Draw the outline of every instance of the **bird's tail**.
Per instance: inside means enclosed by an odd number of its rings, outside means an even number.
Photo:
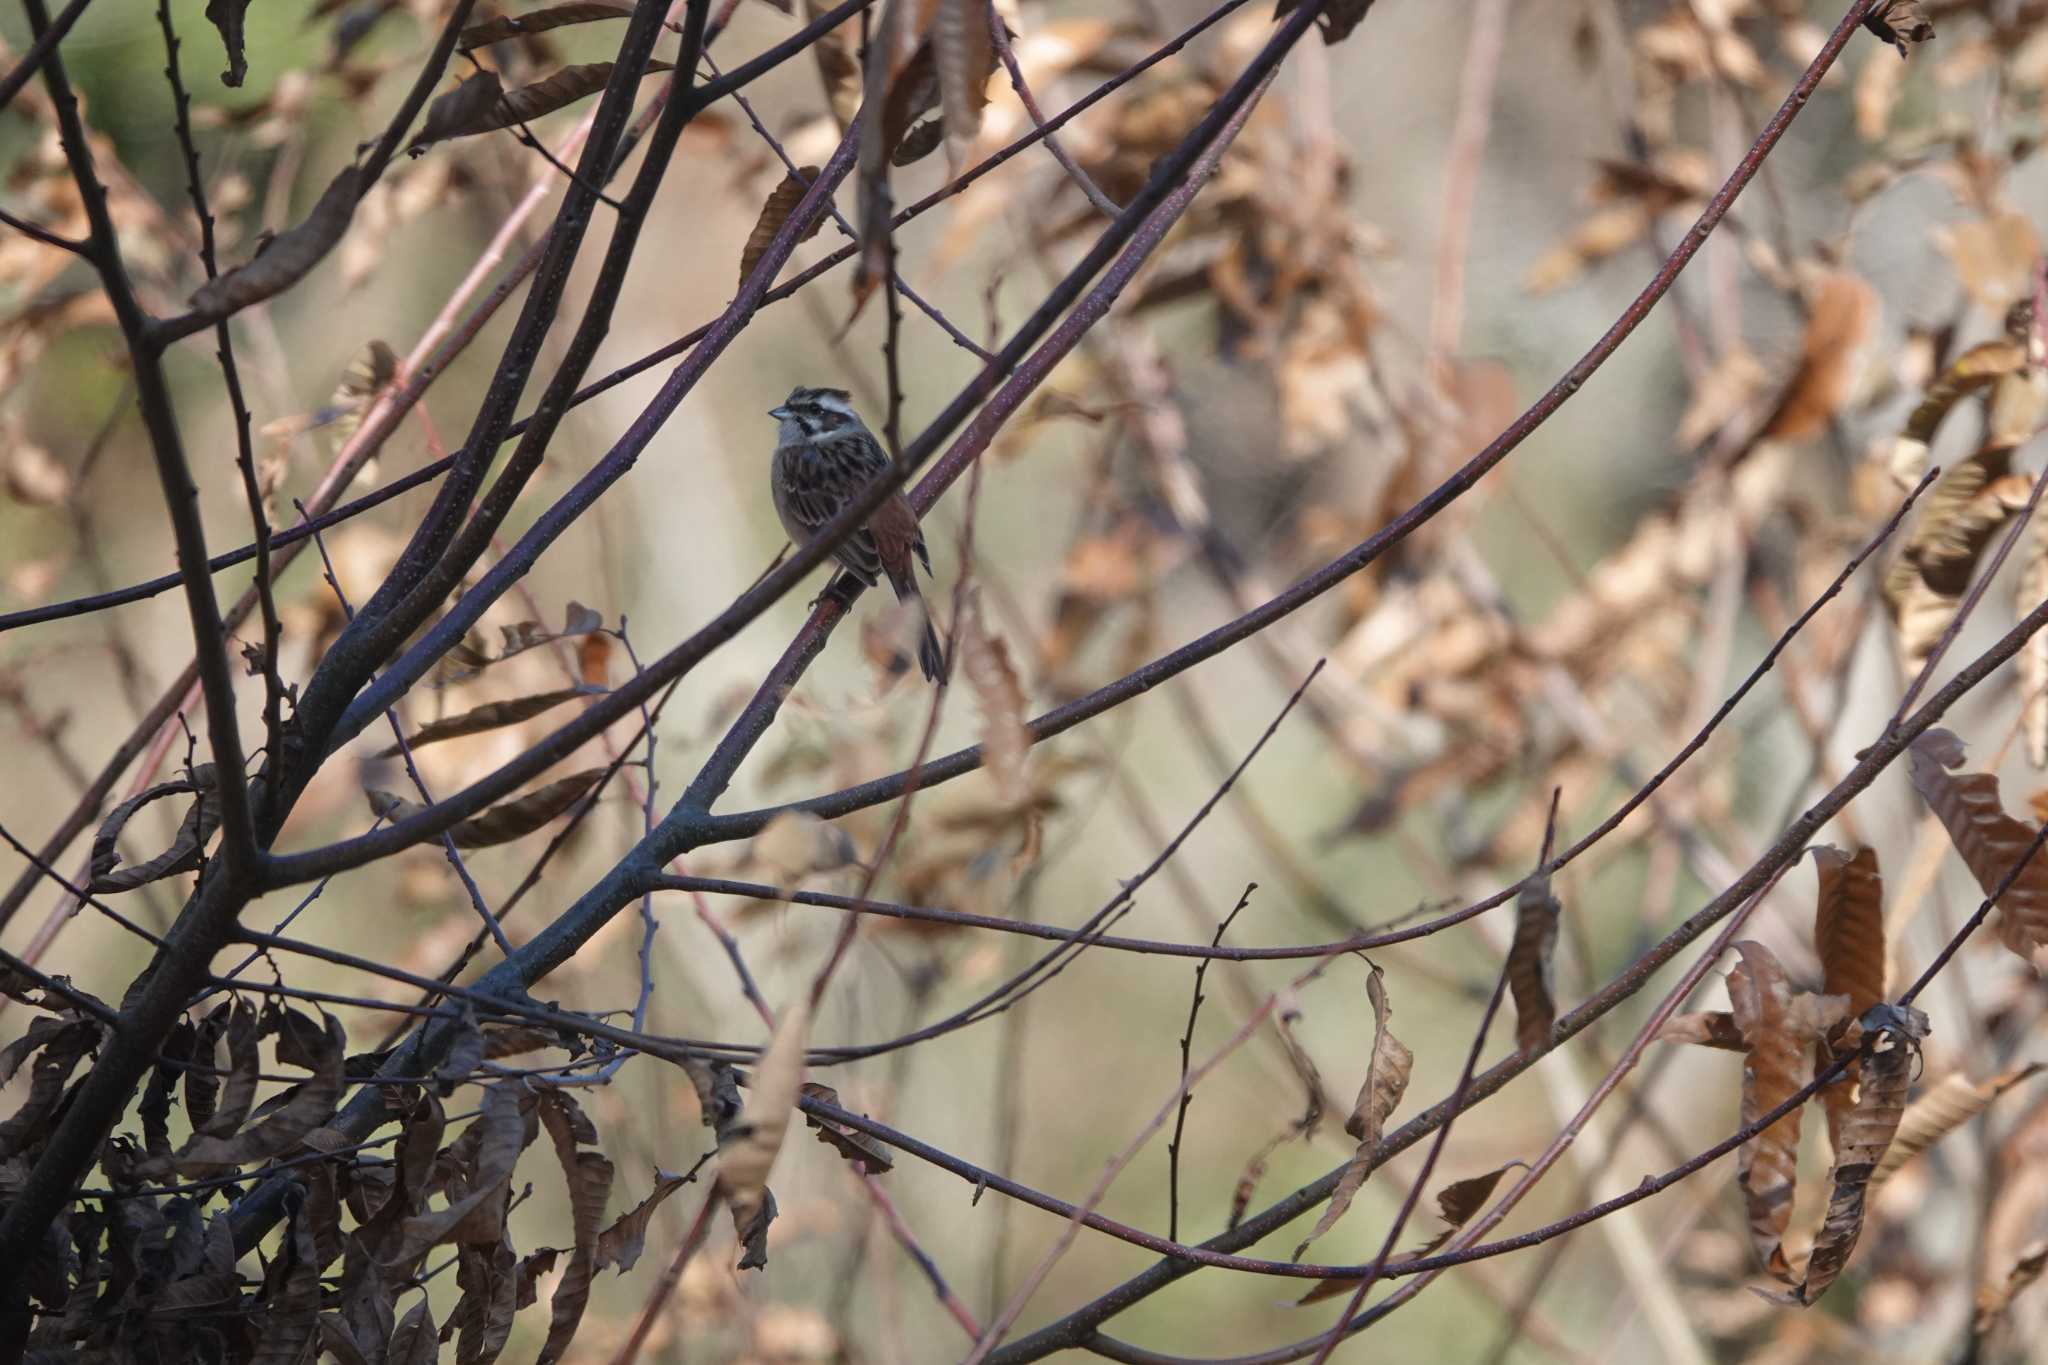
[[[947,666],[942,644],[934,626],[932,615],[913,576],[907,568],[901,578],[892,573],[890,579],[899,601],[916,603],[922,616],[923,632],[919,647],[919,664],[924,677],[934,684],[946,682]]]

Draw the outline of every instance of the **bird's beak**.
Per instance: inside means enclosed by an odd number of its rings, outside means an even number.
[[[791,415],[789,409],[785,406],[780,406],[768,411],[767,415],[772,418],[781,419],[787,418]]]

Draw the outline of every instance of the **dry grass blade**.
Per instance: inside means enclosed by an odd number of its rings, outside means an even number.
[[[221,812],[213,764],[195,765],[188,778],[154,786],[115,807],[98,829],[91,850],[89,891],[95,894],[110,894],[130,890],[161,878],[197,868],[206,843],[219,827]],[[120,870],[119,838],[131,817],[143,807],[166,796],[197,794],[170,848],[143,863]]]
[[[190,300],[196,315],[210,322],[221,320],[241,309],[281,293],[302,279],[341,239],[350,224],[360,192],[361,168],[352,166],[337,174],[303,222],[275,236],[251,261],[212,280],[195,291]]]
[[[629,17],[634,6],[621,0],[572,0],[521,15],[504,15],[464,28],[458,38],[457,49],[465,52],[506,40],[566,26]]]
[[[376,753],[377,758],[393,758],[405,748],[415,749],[447,740],[514,725],[542,714],[568,701],[601,694],[603,689],[581,685],[535,695],[482,704],[470,710],[429,723],[407,738],[403,746],[395,743]]]
[[[756,1070],[741,1113],[731,1127],[720,1135],[718,1172],[744,1252],[739,1268],[753,1268],[766,1265],[765,1231],[775,1205],[767,1181],[784,1141],[803,1078],[810,1009],[808,997],[801,997],[785,1011]]]
[[[769,195],[743,249],[740,265],[740,277],[743,282],[766,253],[775,236],[801,201],[809,186],[821,172],[817,165],[807,165],[799,168],[796,176],[786,176]],[[798,244],[812,239],[823,225],[825,215],[819,214],[798,239]]]
[[[2007,814],[2000,799],[1997,779],[1989,774],[1952,772],[1965,761],[1963,742],[1948,730],[1937,728],[1926,731],[1910,746],[1910,772],[1913,785],[1944,826],[1957,851],[1987,896],[2013,872],[2034,842],[2035,829]],[[2036,950],[2048,943],[2048,858],[2038,856],[2028,859],[2001,896],[1994,917],[1995,930],[2007,947],[2031,963]]]
[[[1388,1026],[1391,1010],[1384,986],[1382,969],[1375,965],[1370,968],[1367,989],[1375,1020],[1375,1034],[1368,1072],[1353,1109],[1345,1124],[1346,1132],[1358,1140],[1356,1149],[1326,1207],[1311,1233],[1293,1252],[1298,1261],[1309,1247],[1342,1218],[1372,1169],[1372,1163],[1386,1120],[1402,1100],[1413,1066],[1413,1054],[1391,1032]]]
[[[1555,1023],[1554,955],[1562,906],[1552,893],[1549,876],[1529,879],[1517,895],[1515,931],[1505,970],[1516,1008],[1518,1048],[1524,1055],[1534,1055],[1550,1045]]]
[[[1871,1178],[1872,1188],[1880,1186],[1906,1163],[1985,1111],[1995,1099],[2042,1070],[2040,1064],[2030,1064],[1978,1082],[1959,1072],[1946,1076],[1908,1105],[1895,1134]]]

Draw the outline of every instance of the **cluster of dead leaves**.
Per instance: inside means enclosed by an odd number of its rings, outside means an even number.
[[[385,1103],[401,1127],[388,1160],[374,1160],[330,1125],[346,1081],[379,1059],[347,1057],[340,1023],[272,1003],[259,1008],[238,997],[178,1025],[165,1040],[138,1107],[141,1141],[117,1135],[100,1156],[99,1173],[112,1188],[77,1201],[52,1227],[30,1289],[40,1311],[30,1349],[155,1358],[297,1359],[317,1350],[345,1362],[434,1360],[451,1340],[460,1360],[494,1360],[548,1276],[555,1284],[542,1360],[564,1359],[597,1273],[630,1269],[640,1255],[650,1214],[685,1181],[657,1171],[649,1196],[609,1224],[603,1217],[615,1184],[613,1163],[597,1149],[598,1132],[569,1092],[537,1079],[487,1081],[472,1119],[457,1131],[441,1097],[497,1059],[551,1045],[551,1036],[528,1028],[468,1028],[438,1086],[389,1089]],[[35,1079],[25,1102],[0,1127],[0,1189],[16,1189],[51,1136],[70,1074],[101,1040],[97,1017],[53,992],[38,993],[10,979],[0,991],[38,1011],[23,1036],[0,1053],[0,1084],[33,1058]],[[543,1130],[550,1137],[573,1209],[570,1246],[516,1253],[506,1218],[517,1197],[513,1177],[521,1155]],[[275,1173],[292,1179],[284,1238],[248,1272],[224,1204],[240,1183],[215,1179],[236,1172],[248,1180]],[[458,1295],[440,1323],[417,1288],[430,1255],[453,1250]],[[264,1098],[261,1082],[279,1067],[306,1073]]]

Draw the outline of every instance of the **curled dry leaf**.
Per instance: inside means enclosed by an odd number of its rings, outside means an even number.
[[[2035,855],[2019,866],[2034,842],[2035,829],[2007,814],[2000,800],[1996,777],[1981,773],[1955,774],[1966,756],[1962,741],[1949,731],[1937,728],[1924,732],[1910,747],[1910,774],[1913,785],[1944,826],[1959,854],[1987,896],[2011,875],[1994,913],[1993,925],[2005,946],[2031,963],[2037,950],[2048,943],[2048,856]]]
[[[991,7],[987,0],[940,0],[931,24],[930,37],[938,84],[945,137],[956,146],[973,139],[980,131],[983,110],[987,103],[987,85],[997,66],[997,57],[990,29]]]
[[[2036,768],[2048,767],[2048,632],[2035,632],[2022,646],[2016,662],[2021,686],[2021,714],[2026,734],[2029,758]],[[2024,617],[2048,600],[2048,519],[2036,518],[2028,527],[2021,568],[2015,580],[2016,615]]]
[[[569,3],[555,5],[520,15],[504,15],[464,28],[458,38],[457,49],[464,52],[517,37],[525,36],[565,26],[630,17],[634,7],[623,0],[573,0]]]
[[[821,172],[816,164],[799,167],[796,175],[786,176],[769,195],[743,249],[740,266],[740,278],[743,284],[764,256],[776,236]],[[813,238],[823,225],[824,215],[821,211],[803,230],[796,241],[800,244]]]
[[[1562,906],[1551,891],[1550,878],[1546,875],[1527,880],[1516,897],[1516,926],[1505,969],[1516,1007],[1518,1049],[1529,1057],[1545,1049],[1551,1041],[1556,1015],[1553,958]]]
[[[1374,1041],[1366,1079],[1344,1128],[1358,1143],[1326,1208],[1308,1237],[1295,1250],[1294,1259],[1299,1260],[1306,1250],[1344,1215],[1366,1177],[1370,1174],[1385,1121],[1401,1101],[1413,1066],[1413,1055],[1388,1029],[1391,1010],[1384,986],[1382,969],[1375,965],[1370,968],[1367,989],[1375,1020]]]
[[[1980,1341],[1991,1334],[2007,1316],[2013,1299],[2017,1294],[2037,1281],[2048,1264],[2048,1241],[2037,1241],[2026,1248],[2002,1277],[1988,1280],[1978,1287],[1973,1332]]]
[[[221,814],[213,764],[196,765],[187,778],[157,785],[118,805],[107,817],[94,838],[90,859],[91,879],[87,889],[95,894],[109,894],[130,890],[153,881],[199,867],[204,846],[219,826]],[[121,859],[117,843],[129,819],[144,806],[167,796],[197,794],[170,848],[150,860],[118,871]]]
[[[806,1112],[805,1121],[815,1132],[818,1140],[832,1147],[857,1168],[869,1174],[880,1174],[893,1170],[893,1153],[887,1145],[876,1138]],[[800,1088],[802,1097],[840,1108],[844,1108],[835,1088],[818,1083],[806,1082]]]
[[[1805,440],[1821,434],[1843,407],[1880,310],[1876,292],[1859,276],[1838,270],[1822,277],[1812,293],[1799,363],[1777,407],[1764,426],[1764,435],[1781,440]]]
[[[811,44],[831,111],[842,133],[851,123],[861,104],[862,74],[856,46],[859,29],[858,18],[850,16]],[[807,21],[815,21],[834,7],[826,0],[804,0]]]
[[[582,1148],[597,1141],[595,1127],[572,1098],[557,1087],[540,1091],[538,1111],[541,1123],[549,1135],[565,1177],[571,1207],[572,1253],[551,1297],[549,1330],[536,1365],[550,1365],[564,1358],[588,1300],[591,1281],[597,1270],[596,1259],[601,1224],[614,1176],[613,1163],[600,1152]]]
[[[245,49],[244,19],[251,0],[208,0],[204,16],[220,33],[229,66],[221,75],[221,82],[228,87],[241,87],[247,72]]]
[[[1881,882],[1875,850],[1860,846],[1852,857],[1826,845],[1812,849],[1819,878],[1813,940],[1823,971],[1823,995],[1845,997],[1847,1017],[1857,1018],[1885,998],[1886,954]],[[1838,1154],[1843,1140],[1842,1124],[1855,1105],[1855,1085],[1861,1072],[1860,1062],[1852,1063],[1843,1080],[1820,1093],[1832,1145]],[[1815,1065],[1822,1068],[1834,1060],[1825,1037],[1816,1041]]]
[[[2011,473],[2012,448],[1995,446],[1959,463],[1945,473],[1926,496],[1907,544],[1886,573],[1882,591],[1893,619],[1900,655],[1910,671],[1921,668],[1953,620],[1982,554],[2003,522],[2027,500],[2031,481]]]
[[[773,1216],[773,1203],[767,1180],[784,1140],[803,1078],[810,1005],[806,994],[785,1010],[757,1067],[741,1113],[731,1127],[720,1133],[718,1175],[731,1210],[735,1229],[746,1249],[739,1268],[757,1268],[766,1264],[765,1221]]]
[[[482,704],[470,710],[429,723],[407,738],[403,747],[396,743],[376,753],[377,758],[395,757],[404,748],[414,749],[451,739],[515,725],[569,701],[601,694],[603,688],[580,685],[536,695]],[[602,635],[591,639],[606,639]]]
[[[1907,55],[1907,43],[1922,43],[1933,39],[1935,35],[1933,25],[1926,17],[1918,0],[1876,0],[1863,20],[1864,27],[1884,41],[1894,46],[1902,59]]]
[[[1798,1032],[1793,1016],[1793,992],[1775,955],[1761,943],[1745,940],[1734,945],[1742,960],[1726,979],[1735,1022],[1750,1046],[1742,1080],[1740,1120],[1745,1128],[1808,1084],[1811,1040]],[[1758,1258],[1775,1274],[1790,1282],[1790,1269],[1780,1245],[1792,1214],[1802,1113],[1794,1109],[1741,1146],[1738,1156],[1737,1185],[1745,1200],[1752,1243]]]
[[[647,1225],[656,1209],[689,1180],[685,1177],[656,1169],[654,1188],[646,1198],[599,1233],[597,1238],[594,1271],[598,1272],[615,1267],[622,1273],[632,1270],[644,1249]]]
[[[1689,1043],[1728,1051],[1747,1052],[1749,1044],[1730,1011],[1698,1011],[1674,1015],[1658,1032],[1657,1039],[1666,1042]]]
[[[207,1131],[198,1133],[168,1162],[169,1168],[186,1177],[205,1177],[220,1171],[268,1159],[288,1151],[332,1116],[342,1089],[346,1036],[338,1020],[322,1012],[318,1022],[294,1010],[278,1009],[267,1013],[262,1032],[278,1035],[278,1061],[307,1068],[311,1078],[286,1092],[286,1101],[249,1127],[219,1135],[218,1115]],[[253,1068],[246,1073],[253,1083]]]
[[[985,765],[1002,799],[1010,803],[1024,802],[1031,788],[1026,769],[1030,740],[1025,723],[1026,707],[1022,687],[1005,643],[988,631],[978,598],[972,598],[963,614],[960,649],[962,670],[973,689],[982,714],[980,741]]]
[[[353,215],[361,187],[362,169],[353,165],[343,170],[329,185],[304,221],[273,238],[253,260],[212,280],[195,291],[190,300],[196,315],[214,323],[244,308],[278,294],[298,282],[342,239]]]
[[[1880,1186],[1911,1158],[1928,1149],[1984,1111],[1998,1097],[2042,1070],[2041,1064],[2030,1064],[1977,1082],[1962,1073],[1952,1073],[1928,1089],[1907,1107],[1895,1134],[1870,1179],[1872,1189]]]
[[[1787,1298],[1801,1305],[1814,1303],[1838,1277],[1859,1238],[1872,1177],[1900,1125],[1913,1064],[1929,1026],[1927,1015],[1909,1007],[1878,1006],[1865,1015],[1861,1094],[1857,1104],[1842,1122],[1840,1150],[1831,1177],[1829,1205],[1801,1282]]]
[[[467,849],[487,847],[510,842],[535,831],[565,813],[596,786],[609,771],[604,767],[593,767],[558,780],[512,800],[500,804],[454,826],[447,832],[457,848]],[[373,812],[395,823],[422,812],[423,806],[385,791],[369,789],[365,795]]]

